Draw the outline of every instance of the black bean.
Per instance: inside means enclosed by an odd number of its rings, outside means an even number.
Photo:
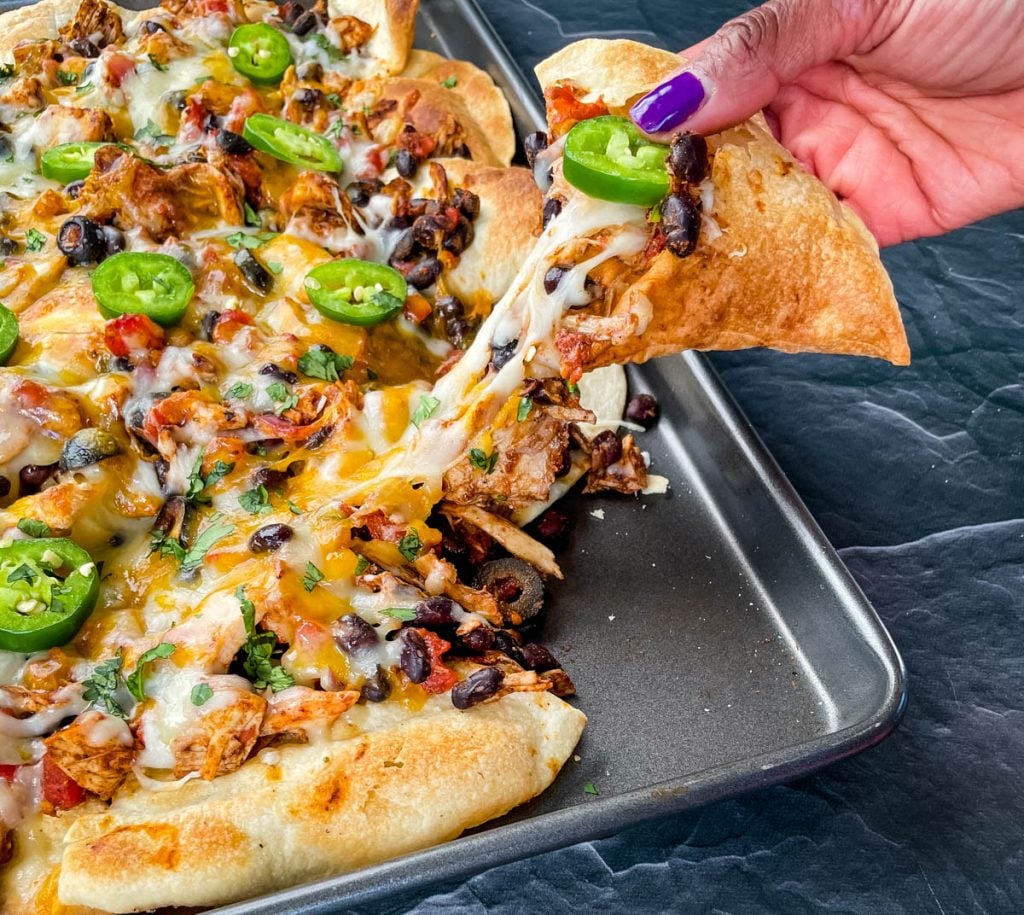
[[[538,520],[536,526],[537,535],[544,541],[557,543],[564,540],[568,535],[571,529],[571,520],[568,514],[557,508],[552,508],[544,512]]]
[[[223,128],[217,133],[217,144],[224,152],[234,155],[242,155],[252,152],[253,148],[249,142],[241,135]]]
[[[345,651],[352,654],[371,648],[377,644],[379,640],[378,634],[375,628],[361,617],[354,613],[349,613],[336,620],[331,627],[331,632],[336,643]]]
[[[385,225],[386,229],[393,230],[408,229],[413,225],[414,217],[407,215],[397,215],[390,218]]]
[[[479,626],[478,628],[471,630],[460,637],[463,645],[470,651],[481,654],[489,650],[493,647],[495,639],[494,630],[486,626]]]
[[[285,544],[294,535],[291,527],[285,524],[273,523],[262,527],[253,533],[249,540],[249,549],[255,553],[275,551]]]
[[[167,475],[169,471],[169,462],[163,459],[159,459],[153,464],[158,483],[162,491],[166,491],[167,487]]]
[[[269,272],[247,248],[241,248],[235,254],[233,260],[246,280],[254,290],[263,295],[267,294],[273,286],[273,277]]]
[[[304,14],[305,10],[301,4],[295,0],[288,0],[279,7],[279,14],[284,21],[292,26],[298,18]]]
[[[681,181],[691,185],[697,185],[706,177],[708,165],[708,149],[705,137],[692,133],[682,133],[673,138],[668,159],[668,167],[673,176]]]
[[[153,529],[169,537],[176,539],[180,536],[185,520],[187,505],[185,499],[180,496],[172,496],[162,505],[154,520]]]
[[[152,35],[161,32],[166,32],[166,27],[156,20],[148,19],[141,24],[139,30],[141,34],[148,35]]]
[[[19,245],[17,241],[7,236],[0,236],[0,256],[4,257],[13,255],[17,253],[19,249]]]
[[[11,482],[6,476],[0,475],[0,499],[7,497],[11,491]]]
[[[546,293],[550,295],[556,290],[562,279],[568,271],[567,267],[556,265],[550,268],[546,273],[544,279],[544,288]]]
[[[74,216],[64,222],[57,235],[57,245],[61,252],[65,255],[70,266],[76,266],[100,262],[106,257],[106,239],[101,227],[92,219],[82,216]]]
[[[419,162],[415,155],[409,150],[405,148],[398,150],[395,159],[395,166],[400,176],[407,179],[412,178],[416,173],[419,166]]]
[[[626,406],[625,418],[629,421],[642,426],[646,429],[651,427],[657,420],[659,411],[657,400],[652,395],[644,393],[632,397]]]
[[[455,256],[460,256],[468,245],[472,237],[472,224],[466,221],[461,220],[445,238],[442,245],[443,249]]]
[[[425,249],[435,251],[439,248],[439,242],[445,231],[445,225],[439,216],[422,215],[415,220],[412,227],[412,234],[415,241]]]
[[[406,276],[407,282],[417,290],[422,290],[434,284],[441,272],[442,266],[439,260],[435,257],[428,257],[415,266]]]
[[[446,320],[444,326],[445,334],[450,343],[455,346],[461,346],[470,328],[470,323],[463,318],[455,317]]]
[[[440,596],[427,598],[417,603],[414,609],[416,614],[415,619],[416,624],[429,627],[434,627],[454,624],[453,603],[449,598]]]
[[[513,340],[505,344],[499,346],[492,343],[492,352],[490,364],[495,370],[499,370],[512,359],[518,346],[518,340]]]
[[[126,246],[126,240],[124,234],[116,228],[112,226],[102,226],[104,238],[106,254],[109,256],[124,250]]]
[[[604,430],[591,441],[592,455],[592,465],[603,469],[619,461],[622,456],[622,443],[612,430]]]
[[[298,88],[292,95],[292,99],[301,107],[309,111],[313,110],[323,97],[323,93],[316,89],[312,88]]]
[[[200,326],[201,336],[203,340],[210,341],[212,338],[214,330],[221,316],[221,312],[214,310],[210,310],[203,315]]]
[[[399,236],[394,249],[391,255],[390,260],[394,262],[400,262],[407,261],[412,258],[416,250],[416,243],[411,230],[407,229]]]
[[[261,485],[269,489],[278,489],[285,486],[289,477],[288,471],[267,467],[261,467],[254,471],[251,477],[254,486]]]
[[[318,18],[312,10],[308,10],[297,16],[291,23],[294,34],[304,36],[319,26]]]
[[[520,644],[507,630],[494,630],[493,650],[501,652],[514,660],[522,666],[525,666]]]
[[[452,198],[452,205],[458,209],[468,220],[474,220],[479,216],[480,210],[480,200],[479,196],[472,192],[463,188],[456,188]]]
[[[100,52],[100,48],[94,43],[87,38],[80,38],[74,38],[68,43],[68,47],[77,55],[84,58],[95,58],[99,56]]]
[[[355,206],[364,207],[369,203],[372,196],[380,192],[383,186],[379,180],[375,179],[371,180],[364,180],[354,181],[347,185],[345,189],[347,195],[351,203]]]
[[[459,709],[466,709],[494,695],[500,687],[504,677],[501,671],[492,667],[486,667],[475,671],[466,678],[453,686],[451,690],[451,699],[454,706]]]
[[[528,135],[524,138],[524,149],[528,165],[533,168],[538,154],[547,148],[548,144],[547,134],[543,132],[539,131]]]
[[[269,376],[274,377],[293,385],[298,383],[298,376],[293,372],[284,369],[275,363],[266,363],[260,368],[259,373],[262,376]]]
[[[694,232],[689,232],[683,229],[674,229],[666,233],[665,240],[665,247],[674,255],[680,258],[684,258],[690,256],[696,248],[697,242],[697,234]]]
[[[315,450],[322,446],[333,434],[335,427],[331,424],[323,426],[311,435],[305,442],[305,447],[309,450]]]
[[[366,679],[361,689],[361,696],[367,701],[375,703],[385,701],[391,693],[391,684],[388,673],[379,665],[374,675]]]
[[[404,629],[401,634],[402,647],[400,654],[400,667],[412,683],[422,683],[431,675],[431,663],[425,641],[419,633],[412,629]]]
[[[38,492],[42,486],[54,473],[57,469],[57,464],[45,465],[28,464],[21,468],[19,472],[20,494],[22,496]]]
[[[667,196],[661,207],[661,225],[666,234],[666,247],[676,256],[685,257],[692,253],[696,246],[701,224],[701,216],[698,208],[688,195],[681,194]]]
[[[551,219],[556,218],[562,212],[563,203],[561,199],[557,197],[551,197],[545,203],[543,209],[543,227],[546,228]]]
[[[560,665],[547,648],[537,643],[528,643],[522,647],[522,655],[528,669],[542,672],[560,667]]]
[[[84,180],[79,180],[68,183],[65,187],[64,191],[70,199],[74,200],[78,199],[85,184]]]
[[[445,295],[437,299],[434,306],[434,312],[443,319],[462,317],[464,314],[464,307],[462,302],[454,296],[450,295]]]

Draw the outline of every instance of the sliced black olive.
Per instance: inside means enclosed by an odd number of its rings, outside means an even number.
[[[706,177],[708,166],[708,153],[707,142],[703,136],[691,133],[682,133],[673,138],[668,159],[668,167],[673,176],[681,181],[691,185],[697,185]]]
[[[234,262],[253,289],[263,295],[267,294],[273,286],[273,277],[269,272],[247,248],[240,248],[233,257]]]
[[[502,672],[494,667],[486,667],[475,671],[464,680],[452,687],[451,693],[452,704],[459,709],[466,709],[491,697],[498,691],[504,678]]]
[[[85,428],[77,432],[65,442],[60,456],[59,467],[61,471],[77,470],[95,464],[120,452],[120,447],[115,437],[108,432],[95,428]]]
[[[217,144],[224,152],[234,155],[244,155],[254,150],[250,143],[241,135],[223,128],[217,133]]]
[[[214,330],[221,316],[221,312],[214,310],[209,310],[202,316],[200,327],[202,339],[208,341],[212,340]]]
[[[352,654],[371,648],[377,644],[379,640],[378,634],[375,628],[355,613],[349,613],[336,620],[331,627],[331,632],[336,643],[346,652]]]
[[[286,524],[274,523],[262,527],[253,533],[249,540],[249,549],[255,553],[276,551],[293,537],[293,529]]]
[[[66,257],[69,265],[74,266],[100,262],[107,256],[107,243],[102,227],[92,219],[84,216],[74,216],[65,221],[58,232],[57,241],[58,247]]]
[[[491,561],[483,565],[478,572],[475,583],[476,588],[488,591],[496,599],[503,616],[510,625],[518,625],[535,617],[543,608],[544,590],[540,576],[532,566],[517,558],[509,557]]]
[[[126,242],[124,234],[116,228],[112,226],[103,226],[102,229],[104,237],[106,254],[109,256],[124,250],[126,246]]]

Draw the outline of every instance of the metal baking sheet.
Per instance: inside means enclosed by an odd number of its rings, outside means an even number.
[[[567,579],[552,586],[540,639],[552,648],[578,686],[577,703],[590,717],[582,742],[552,787],[536,800],[452,842],[376,866],[215,910],[222,915],[330,912],[439,881],[462,878],[504,862],[620,831],[628,826],[806,774],[881,741],[896,726],[905,704],[905,673],[899,654],[872,608],[702,355],[690,353],[629,369],[630,392],[650,391],[662,406],[661,422],[638,440],[652,457],[652,469],[670,480],[669,494],[639,498],[569,496],[564,504],[577,522],[570,544],[558,555]],[[526,81],[472,0],[423,0],[416,45],[475,62],[506,91],[520,135],[544,125],[534,86]],[[154,5],[146,0],[120,1],[136,8]]]

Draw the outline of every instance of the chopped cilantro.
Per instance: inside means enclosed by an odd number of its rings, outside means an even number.
[[[413,529],[409,529],[406,534],[402,537],[398,544],[398,550],[408,561],[413,562],[416,558],[422,546],[421,540],[417,531]]]
[[[227,391],[225,396],[230,399],[243,399],[249,397],[253,391],[253,385],[246,382],[235,382]]]
[[[255,487],[244,492],[238,498],[239,505],[250,514],[259,515],[268,513],[272,511],[272,507],[269,502],[269,493],[264,485],[260,484]]]
[[[329,381],[338,381],[341,374],[351,368],[354,363],[354,357],[335,353],[330,347],[324,346],[308,349],[298,360],[298,369],[303,373],[311,377]]]
[[[244,654],[243,668],[256,690],[261,690],[270,687],[275,693],[294,684],[294,679],[283,668],[272,663],[271,657],[277,645],[277,639],[274,633],[269,631],[257,631],[255,627],[255,604],[245,596],[244,586],[239,585],[234,594],[239,601],[247,639],[241,650]]]
[[[271,261],[266,264],[268,270],[275,275],[280,275],[283,271],[283,265],[280,263]]]
[[[188,488],[185,493],[185,500],[198,504],[210,503],[211,499],[209,495],[203,491],[221,480],[234,469],[235,465],[218,459],[208,475],[204,478],[201,472],[205,454],[199,453],[188,478]]]
[[[440,400],[432,396],[426,395],[421,397],[418,405],[413,414],[411,421],[417,428],[434,413],[440,404]]]
[[[262,225],[262,221],[256,210],[246,201],[243,207],[245,225],[253,227],[258,227]]]
[[[144,701],[146,697],[143,680],[145,666],[153,661],[170,657],[176,649],[176,645],[162,642],[153,648],[149,649],[140,656],[133,672],[125,678],[125,684],[132,696],[139,702]]]
[[[600,793],[596,788],[592,782],[586,782],[583,787],[583,793],[596,796]]]
[[[164,133],[158,125],[152,119],[147,119],[146,125],[136,131],[133,136],[134,140],[149,139],[164,139],[168,140],[172,139],[169,134]]]
[[[528,417],[532,409],[533,403],[532,398],[523,395],[519,400],[517,415],[517,422],[524,422]]]
[[[216,542],[233,533],[234,529],[234,524],[214,522],[200,533],[191,547],[185,551],[181,560],[181,571],[186,572],[191,572],[201,564],[207,553]]]
[[[156,530],[152,532],[150,544],[150,552],[158,552],[161,556],[174,558],[180,564],[184,558],[185,554],[185,549],[178,540],[170,537],[163,531]]]
[[[213,695],[213,690],[207,683],[198,683],[192,688],[191,695],[191,703],[195,706],[199,707],[205,704]]]
[[[28,518],[22,518],[17,523],[18,530],[34,538],[44,538],[52,536],[52,532],[49,526],[44,522],[36,519]]]
[[[114,696],[119,684],[123,660],[120,648],[117,654],[96,666],[93,670],[91,676],[83,681],[83,698],[92,705],[96,705],[103,709],[106,713],[127,720],[127,714]]]
[[[328,128],[324,131],[323,136],[331,139],[340,137],[345,129],[345,125],[343,120],[340,118],[331,123]]]
[[[249,233],[241,231],[238,231],[226,236],[225,241],[231,246],[237,248],[255,249],[277,237],[280,233],[270,232]]]
[[[291,513],[298,515],[302,514],[302,509],[290,500],[286,500],[287,506]]]
[[[307,562],[303,579],[303,586],[307,592],[312,592],[316,585],[325,578],[324,573],[320,570],[311,562]]]
[[[580,390],[578,384],[572,382],[566,381],[565,386],[568,393],[579,396]]]
[[[342,104],[341,98],[339,94],[334,92],[326,93],[325,97],[335,108],[340,108]]]
[[[354,571],[354,576],[359,576],[363,574],[370,565],[369,561],[364,556],[359,556]]]
[[[72,71],[66,71],[58,69],[56,74],[59,82],[62,86],[68,86],[77,84],[80,75]]]
[[[266,388],[266,392],[277,405],[274,412],[280,415],[289,409],[296,407],[299,401],[298,395],[289,392],[287,388],[283,382],[278,381],[273,383]]]
[[[388,608],[380,611],[381,615],[397,620],[405,622],[414,620],[416,616],[416,610],[409,608]]]
[[[325,34],[321,33],[316,33],[311,38],[312,42],[325,52],[331,61],[339,61],[345,58],[338,47],[333,44]]]
[[[489,474],[495,470],[498,459],[498,453],[496,450],[488,454],[481,449],[475,448],[470,450],[469,455],[469,460],[472,466]]]
[[[34,228],[30,228],[26,234],[25,240],[26,250],[33,253],[42,250],[46,243],[46,236],[41,232]]]
[[[29,565],[23,563],[7,574],[6,579],[8,584],[12,584],[19,581],[24,581],[31,585],[35,581],[38,576]]]
[[[159,71],[164,72],[168,71],[168,65],[161,62],[153,54],[149,54],[148,57],[149,61],[154,68]]]
[[[454,74],[442,81],[441,85],[447,89],[453,89],[457,84],[457,78]]]

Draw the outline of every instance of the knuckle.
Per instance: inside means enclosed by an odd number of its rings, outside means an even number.
[[[779,3],[769,2],[725,24],[720,30],[718,35],[723,55],[736,62],[743,62],[752,67],[766,62],[769,58],[772,50],[777,44],[782,28],[783,16]]]

